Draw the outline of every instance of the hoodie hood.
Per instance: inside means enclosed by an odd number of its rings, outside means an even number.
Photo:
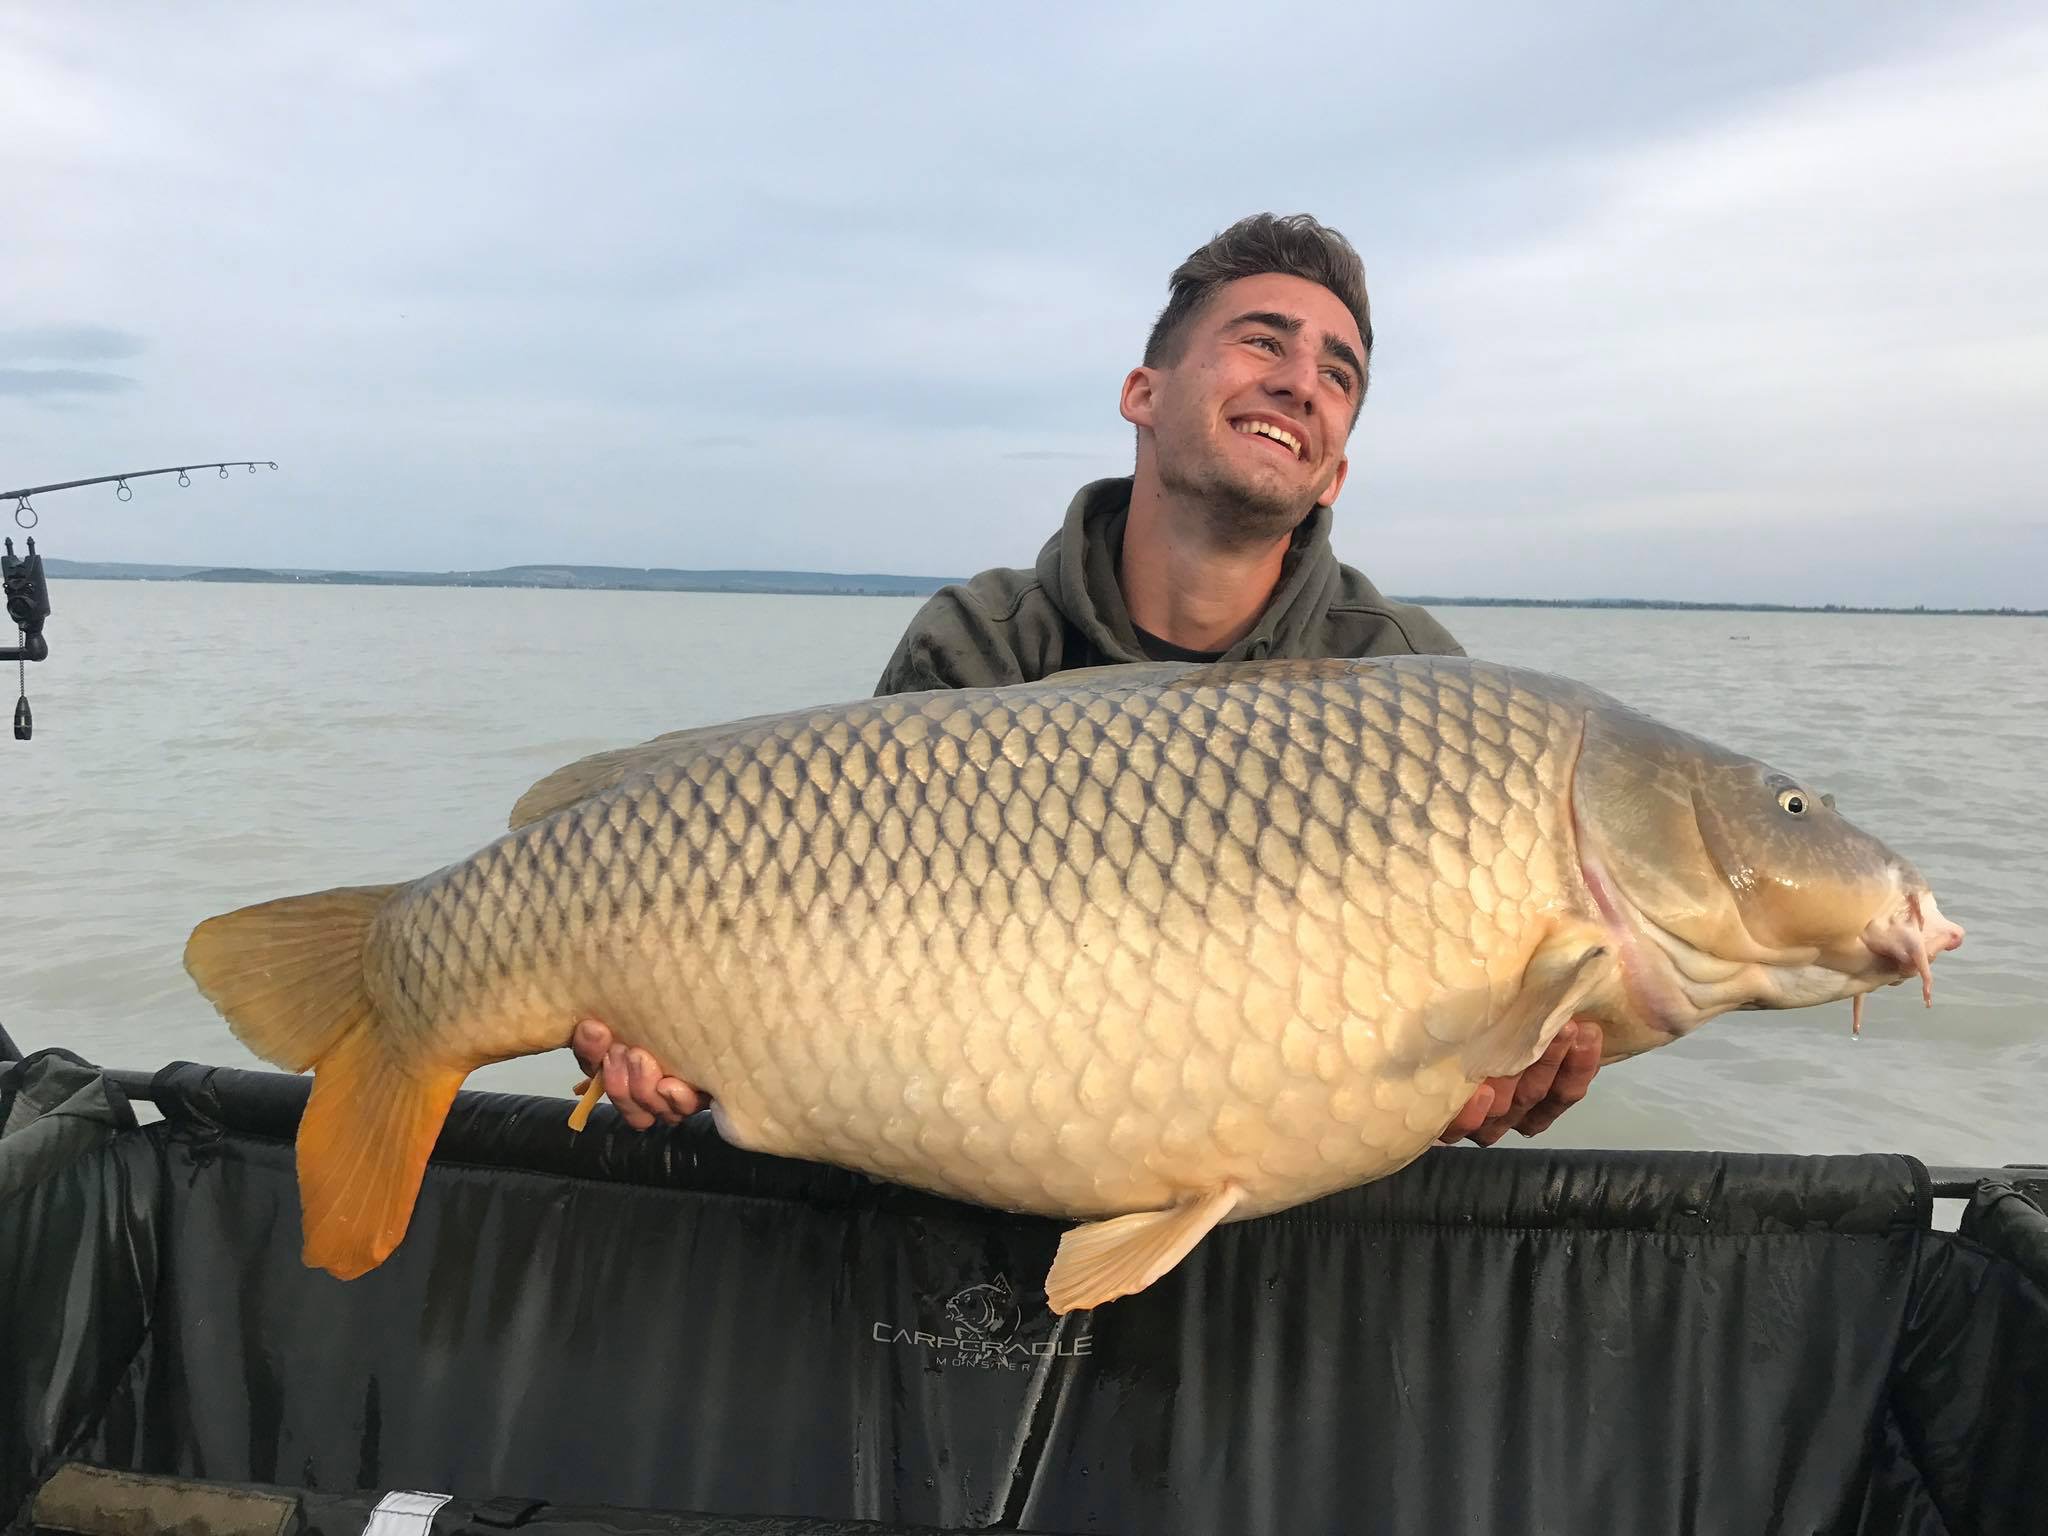
[[[1061,529],[1042,549],[1034,569],[1041,584],[1089,641],[1114,662],[1144,662],[1149,659],[1138,640],[1117,577],[1134,480],[1127,476],[1094,481],[1082,487],[1069,504]],[[1329,544],[1332,509],[1318,505],[1296,530],[1273,596],[1253,629],[1222,655],[1222,661],[1257,660],[1270,655],[1312,654],[1326,613],[1340,591],[1341,571]]]

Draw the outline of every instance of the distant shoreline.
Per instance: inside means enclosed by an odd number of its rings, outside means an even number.
[[[212,582],[216,583],[530,589],[576,591],[651,591],[790,595],[925,596],[966,578],[767,570],[689,570],[571,565],[527,565],[484,571],[355,571],[175,566],[51,559],[45,565],[52,579]],[[1428,607],[1478,607],[1993,617],[2048,617],[2048,609],[1912,607],[1683,601],[1640,598],[1554,598],[1421,595],[1398,599]]]

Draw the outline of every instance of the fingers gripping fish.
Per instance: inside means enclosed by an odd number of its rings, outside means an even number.
[[[1102,668],[1018,686],[882,698],[688,731],[568,766],[528,791],[504,835],[466,859],[406,883],[287,897],[202,922],[185,951],[188,971],[254,1053],[315,1080],[297,1141],[306,1263],[351,1278],[381,1263],[402,1238],[438,1130],[464,1076],[487,1062],[562,1048],[578,1019],[595,1016],[712,1096],[721,1135],[745,1149],[832,1163],[967,1201],[1072,1220],[1045,1285],[1056,1312],[1098,1305],[1152,1284],[1213,1230],[1393,1173],[1423,1153],[1485,1078],[1522,1072],[1575,1014],[1600,1020],[1611,1060],[1665,1044],[1728,1009],[1806,1007],[1916,976],[1962,937],[1916,871],[1791,778],[1561,679],[1465,658]]]

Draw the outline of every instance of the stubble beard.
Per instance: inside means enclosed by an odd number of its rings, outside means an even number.
[[[1161,486],[1174,500],[1196,514],[1212,547],[1228,550],[1259,548],[1289,536],[1314,511],[1314,494],[1293,491],[1234,473],[1230,466],[1214,462],[1168,463],[1163,458],[1159,468]]]

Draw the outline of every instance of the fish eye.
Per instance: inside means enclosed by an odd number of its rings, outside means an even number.
[[[1795,788],[1789,788],[1779,792],[1778,803],[1787,813],[1796,816],[1804,815],[1808,808],[1808,799],[1803,792]]]

